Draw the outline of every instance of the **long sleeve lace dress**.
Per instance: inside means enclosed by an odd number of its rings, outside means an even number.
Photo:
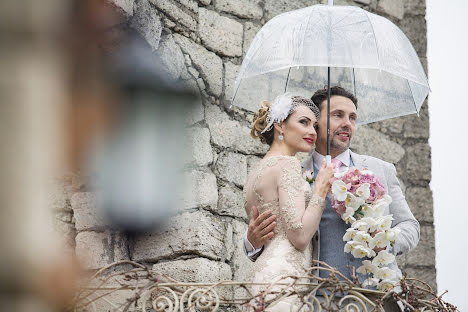
[[[321,216],[325,206],[325,200],[312,194],[310,186],[302,176],[300,163],[297,158],[290,156],[271,156],[261,160],[256,168],[249,175],[244,189],[245,209],[250,216],[252,206],[258,207],[259,213],[269,209],[278,217],[274,237],[265,244],[263,252],[257,259],[250,274],[252,282],[265,282],[270,283],[281,279],[281,282],[288,282],[292,280],[283,276],[294,275],[305,275],[305,268],[311,267],[311,247],[310,240],[318,228]],[[294,311],[301,305],[296,296],[291,296],[270,307],[267,311]],[[266,286],[252,286],[252,294],[259,294]],[[283,292],[288,290],[283,286],[276,286],[271,290]]]

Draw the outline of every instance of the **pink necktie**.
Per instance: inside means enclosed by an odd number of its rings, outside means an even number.
[[[335,164],[335,168],[336,172],[337,172],[341,171],[339,170],[342,164],[343,164],[340,160],[335,158],[336,159],[332,159],[331,162],[331,163]]]

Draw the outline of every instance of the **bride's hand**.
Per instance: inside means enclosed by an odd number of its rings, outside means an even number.
[[[331,188],[331,184],[330,182],[335,172],[335,166],[332,162],[331,164],[327,166],[326,161],[327,160],[324,160],[315,180],[314,194],[324,199]]]

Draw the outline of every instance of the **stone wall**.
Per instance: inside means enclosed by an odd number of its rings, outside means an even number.
[[[266,147],[250,137],[249,121],[253,117],[237,109],[227,109],[235,78],[250,42],[264,23],[279,13],[327,1],[281,0],[112,0],[116,8],[126,15],[128,22],[120,27],[136,29],[146,40],[155,52],[160,54],[167,72],[172,78],[181,80],[200,93],[201,101],[187,119],[194,154],[187,166],[195,195],[186,200],[184,209],[169,223],[163,232],[130,238],[102,227],[99,218],[94,212],[95,202],[94,195],[68,177],[63,183],[63,193],[56,197],[57,223],[88,267],[95,269],[117,260],[129,259],[153,265],[155,270],[166,272],[176,279],[188,281],[211,281],[245,279],[244,273],[250,265],[242,250],[242,238],[247,225],[247,218],[243,208],[242,187],[250,169],[266,151]],[[428,143],[429,129],[428,106],[424,103],[419,117],[413,116],[397,118],[360,127],[352,144],[353,151],[375,156],[395,164],[409,204],[421,225],[421,240],[416,250],[397,259],[402,269],[410,275],[423,279],[435,287],[436,281],[432,194],[429,185],[431,177],[431,155]],[[335,5],[354,5],[387,17],[400,27],[413,44],[424,66],[426,67],[426,29],[424,0],[352,0],[335,1]]]

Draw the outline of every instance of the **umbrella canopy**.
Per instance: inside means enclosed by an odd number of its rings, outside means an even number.
[[[284,13],[275,17],[265,24],[254,38],[244,59],[235,83],[232,104],[251,111],[257,111],[262,100],[272,100],[280,94],[287,92],[308,97],[328,84],[327,69],[331,67],[330,84],[339,85],[353,92],[359,100],[358,115],[358,123],[363,124],[418,112],[429,91],[429,86],[423,68],[415,51],[408,39],[400,29],[389,20],[356,7],[342,6],[315,5],[306,8]]]

